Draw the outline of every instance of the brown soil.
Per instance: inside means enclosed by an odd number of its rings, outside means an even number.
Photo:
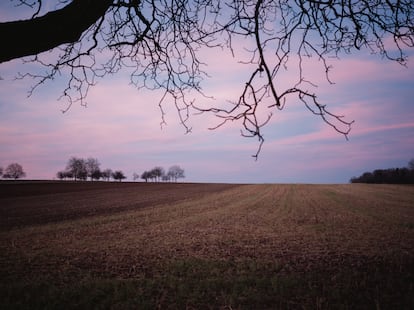
[[[42,184],[25,184],[26,188],[20,191],[12,186],[6,190],[3,186],[0,201],[0,275],[5,283],[43,278],[64,283],[86,278],[133,279],[160,279],[160,286],[176,262],[196,260],[194,264],[176,277],[202,275],[207,271],[197,269],[201,262],[223,262],[224,268],[207,272],[234,280],[234,274],[254,273],[257,279],[294,275],[303,278],[310,290],[317,286],[322,297],[331,289],[335,289],[330,302],[343,291],[350,292],[345,304],[352,308],[352,296],[357,293],[364,305],[398,305],[398,300],[404,297],[403,304],[408,304],[413,296],[414,272],[414,186],[348,184],[344,185],[240,185],[218,184],[166,184],[46,183]],[[364,291],[370,296],[367,300]],[[308,306],[315,302],[310,300]]]
[[[169,203],[173,203],[181,200],[198,198],[211,193],[218,192],[238,186],[230,184],[165,183],[127,183],[105,182],[47,182],[37,181],[31,182],[18,181],[14,182],[0,182],[0,230],[6,230],[16,227],[78,219],[90,216],[106,215]]]

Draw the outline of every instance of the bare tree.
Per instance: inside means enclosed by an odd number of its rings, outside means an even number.
[[[162,176],[166,173],[165,172],[164,168],[157,166],[158,167],[154,167],[150,172],[150,175],[157,181],[161,180]]]
[[[102,172],[98,169],[99,170],[94,170],[91,175],[91,179],[94,180],[100,180],[98,179],[102,178]]]
[[[26,174],[23,169],[23,168],[20,164],[16,163],[11,163],[13,164],[8,165],[4,172],[4,173],[3,177],[5,178],[18,179],[26,176]]]
[[[122,171],[118,170],[112,173],[112,177],[114,180],[118,180],[120,182],[124,179],[126,179],[126,177]]]
[[[148,179],[151,179],[151,173],[148,171],[144,171],[141,176],[141,179],[145,180],[145,182],[148,182]]]
[[[56,177],[60,180],[64,180],[66,177],[66,171],[59,171],[56,173]]]
[[[109,181],[112,176],[112,172],[113,173],[111,169],[106,169],[101,172],[101,177],[107,181]]]
[[[100,164],[98,160],[98,159],[90,157],[85,160],[85,167],[87,174],[88,178],[89,176],[91,180],[94,179],[99,179],[101,175],[100,168]]]
[[[413,158],[409,161],[408,166],[409,169],[414,171],[414,158]]]
[[[181,178],[185,178],[184,169],[183,169],[179,166],[178,165],[174,165],[169,168],[168,174],[171,178],[172,179],[176,182],[177,182],[177,179]]]
[[[133,180],[135,181],[139,179],[140,177],[140,175],[138,173],[134,172],[133,175]]]
[[[3,174],[3,167],[0,166],[0,178]]]
[[[87,176],[87,171],[85,161],[84,159],[75,157],[71,157],[68,162],[66,167],[66,171],[70,172],[75,180],[86,180]]]
[[[170,175],[168,174],[164,174],[162,177],[162,181],[166,182],[170,182],[172,179]]]
[[[171,102],[175,105],[180,120],[187,131],[191,130],[187,122],[192,107],[197,111],[214,113],[219,119],[218,127],[230,122],[239,121],[243,136],[257,138],[259,142],[258,155],[264,140],[262,129],[277,111],[282,110],[289,102],[298,101],[334,129],[347,137],[353,122],[330,112],[313,91],[314,82],[308,80],[304,64],[308,58],[313,57],[320,61],[321,71],[330,83],[329,74],[331,68],[329,58],[363,49],[404,65],[406,61],[406,49],[414,47],[414,2],[410,0],[371,1],[367,0],[294,0],[290,1],[282,0],[175,0],[171,1],[129,0],[56,0],[56,10],[43,15],[42,0],[15,0],[33,8],[33,15],[26,20],[0,23],[0,33],[3,43],[0,53],[0,62],[27,56],[26,62],[35,62],[47,69],[20,75],[35,78],[33,89],[59,75],[67,76],[67,83],[61,94],[68,99],[69,106],[78,100],[83,105],[90,87],[100,78],[116,73],[122,69],[130,70],[131,82],[139,88],[159,89],[163,93],[159,102],[162,120],[164,116],[164,104]],[[195,103],[191,91],[196,91],[203,95],[201,84],[207,73],[200,55],[207,48],[227,49],[235,56],[240,48],[249,54],[238,62],[251,70],[240,88],[239,96],[230,100],[225,107],[221,102],[218,106]],[[282,87],[280,82],[286,69],[298,71],[297,80],[286,87]],[[54,50],[45,57],[41,52]],[[245,42],[241,47],[233,42]]]

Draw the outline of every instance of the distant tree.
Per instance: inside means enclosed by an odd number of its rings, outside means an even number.
[[[74,177],[72,172],[70,171],[58,171],[56,175],[58,179],[63,180],[70,179]]]
[[[69,179],[73,179],[74,177],[73,172],[71,171],[65,171],[65,179],[68,178]]]
[[[156,182],[157,178],[156,177],[156,173],[154,169],[150,170],[149,173],[150,179],[154,182]]]
[[[13,163],[6,167],[3,177],[5,178],[18,179],[23,177],[27,175],[26,174],[23,169],[21,165],[17,163]]]
[[[3,174],[3,167],[0,167],[0,178]]]
[[[86,180],[87,176],[87,171],[85,161],[84,159],[75,157],[71,157],[68,162],[66,167],[66,171],[70,172],[75,180]]]
[[[119,180],[120,183],[123,179],[126,179],[126,177],[122,171],[118,170],[116,172],[115,170],[112,174],[112,178],[115,180]]]
[[[100,180],[98,179],[102,178],[102,172],[98,169],[99,170],[94,170],[91,175],[92,176],[90,176],[92,180]]]
[[[112,172],[113,173],[111,169],[106,169],[101,172],[101,176],[104,180],[109,181],[112,176]]]
[[[166,173],[165,172],[164,168],[157,166],[158,167],[154,167],[150,172],[152,176],[155,180],[156,181],[157,181],[161,180],[162,176]]]
[[[140,177],[140,175],[135,172],[133,174],[133,180],[135,181],[139,179]]]
[[[100,164],[98,160],[98,159],[90,157],[86,159],[85,164],[87,175],[91,180],[95,179],[99,179],[101,175],[100,170]]]
[[[171,176],[167,173],[168,174],[164,174],[162,177],[162,181],[167,182],[171,181],[172,180]]]
[[[60,180],[64,180],[66,177],[66,171],[59,171],[56,173],[56,177]]]
[[[150,172],[146,171],[144,171],[141,176],[141,179],[145,180],[145,182],[148,182],[149,179],[151,179],[151,175]]]
[[[185,178],[184,171],[180,166],[176,165],[170,167],[167,174],[176,182],[177,182],[177,179],[181,178]]]
[[[409,161],[408,166],[408,167],[410,170],[414,170],[414,158],[413,158]]]
[[[411,170],[405,167],[401,168],[383,169],[377,169],[372,172],[365,172],[360,176],[351,178],[350,183],[365,183],[388,184],[414,184],[414,170]]]

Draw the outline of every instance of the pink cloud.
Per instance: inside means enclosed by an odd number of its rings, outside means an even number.
[[[212,115],[190,115],[189,126],[193,127],[193,133],[184,136],[185,130],[179,123],[173,102],[166,100],[164,105],[167,126],[160,127],[161,113],[157,105],[162,93],[137,89],[130,85],[127,73],[102,80],[92,89],[87,99],[88,107],[84,108],[74,104],[68,112],[62,115],[60,111],[66,104],[55,100],[60,94],[59,83],[49,83],[30,98],[26,98],[27,85],[20,82],[0,81],[0,110],[0,142],[2,146],[0,163],[3,167],[10,161],[19,161],[26,167],[29,177],[50,178],[59,170],[63,169],[69,156],[96,157],[101,161],[103,168],[123,169],[130,176],[134,170],[139,173],[156,165],[162,165],[166,168],[173,164],[179,164],[186,169],[189,180],[261,182],[285,180],[296,181],[322,179],[322,175],[345,182],[355,173],[372,165],[376,168],[413,153],[414,138],[409,133],[414,127],[414,110],[401,97],[400,89],[393,84],[396,80],[403,84],[404,90],[407,94],[414,77],[411,71],[396,65],[374,59],[367,60],[354,57],[346,57],[342,60],[333,60],[332,80],[338,84],[331,85],[325,80],[321,64],[314,59],[307,64],[306,78],[317,82],[320,86],[315,88],[308,84],[303,86],[319,95],[322,103],[327,103],[330,111],[345,115],[347,120],[356,120],[348,142],[320,119],[312,114],[295,98],[288,102],[284,110],[268,109],[265,104],[260,114],[264,119],[271,110],[274,114],[272,120],[264,130],[266,141],[258,161],[254,161],[250,156],[255,153],[258,145],[256,139],[245,139],[240,136],[240,123],[232,122],[214,131],[206,129],[220,122]],[[209,64],[206,71],[212,75],[212,79],[206,79],[204,90],[206,94],[215,97],[214,101],[198,96],[195,92],[190,94],[201,104],[224,106],[227,100],[237,100],[252,67],[239,64],[228,52],[205,50],[202,60]],[[292,62],[276,84],[279,89],[292,86],[299,78]],[[17,69],[17,62],[2,64],[2,69],[10,73]],[[392,95],[385,97],[381,90],[388,86],[394,89]],[[245,42],[235,42],[242,47]],[[243,52],[240,56],[246,60]]]
[[[360,80],[381,80],[404,79],[413,79],[413,74],[411,70],[394,62],[373,57],[366,59],[359,59],[355,57],[348,57],[342,60],[335,60],[333,65],[332,76],[334,82],[341,83],[354,82]]]

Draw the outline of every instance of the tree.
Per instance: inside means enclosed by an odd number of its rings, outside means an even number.
[[[140,177],[140,175],[135,172],[133,174],[133,180],[135,181],[139,179]]]
[[[3,177],[5,178],[18,179],[26,176],[26,174],[23,169],[21,165],[17,163],[13,163],[9,165],[8,165],[6,169],[5,170],[4,175]]]
[[[107,181],[109,181],[113,173],[111,169],[106,169],[101,172],[101,177]]]
[[[141,179],[145,180],[145,182],[148,182],[148,179],[151,179],[151,175],[150,172],[146,171],[144,171],[141,176]]]
[[[100,180],[98,179],[102,178],[102,172],[98,169],[99,170],[94,170],[91,175],[91,180]]]
[[[177,165],[174,165],[169,168],[168,174],[171,178],[172,179],[176,182],[177,182],[177,179],[181,178],[185,178],[184,171],[181,167]]]
[[[373,1],[365,0],[307,0],[278,1],[270,0],[176,0],[172,1],[128,0],[71,0],[56,1],[55,11],[46,12],[41,0],[15,0],[20,4],[33,7],[33,15],[27,19],[0,23],[0,35],[4,43],[0,51],[0,62],[31,55],[26,61],[36,63],[45,69],[18,76],[35,78],[33,90],[60,74],[68,79],[62,93],[70,105],[78,100],[83,105],[89,89],[98,79],[118,72],[122,69],[130,70],[131,82],[138,87],[161,90],[163,94],[159,103],[162,119],[164,114],[163,104],[171,102],[175,105],[181,122],[187,131],[191,130],[188,124],[190,108],[205,113],[214,113],[220,119],[216,128],[230,122],[239,121],[243,136],[256,138],[259,142],[258,155],[264,140],[262,129],[277,111],[282,109],[293,100],[303,103],[305,107],[347,138],[353,122],[344,120],[342,116],[331,113],[312,90],[315,84],[307,79],[306,62],[311,56],[320,61],[321,71],[329,82],[330,58],[365,48],[372,54],[378,53],[388,59],[404,65],[407,59],[406,50],[414,46],[414,3],[410,0]],[[204,96],[201,85],[207,74],[201,55],[210,48],[226,49],[235,57],[241,57],[238,62],[251,70],[241,85],[240,94],[226,105],[215,106],[195,103],[192,90]],[[298,78],[283,89],[280,82],[287,68],[298,72]],[[45,55],[41,55],[45,51],[54,51]]]
[[[56,175],[59,180],[62,180],[74,178],[73,172],[71,171],[58,171]]]
[[[112,178],[115,180],[119,180],[120,183],[123,179],[126,179],[126,177],[122,171],[118,170],[116,171],[114,171],[112,175]]]
[[[169,174],[164,174],[162,177],[162,181],[166,182],[170,182],[172,178],[171,177]]]
[[[65,171],[65,178],[72,179],[74,178],[74,175],[72,171]]]
[[[3,174],[3,167],[0,166],[0,178]]]
[[[91,180],[94,179],[98,179],[101,177],[100,166],[98,159],[89,157],[91,158],[86,159],[85,163],[85,167],[87,174],[88,178],[89,176]]]
[[[363,173],[360,177],[355,177],[351,178],[350,183],[365,183],[388,184],[414,184],[414,170],[411,170],[405,167],[402,168],[381,169],[377,169],[372,172],[367,172]]]
[[[87,176],[87,174],[86,163],[84,159],[75,157],[71,157],[68,162],[66,167],[66,171],[71,173],[72,174],[74,179],[77,180],[86,180]]]
[[[66,177],[66,171],[59,171],[56,173],[56,177],[60,180],[64,180]]]
[[[154,181],[159,181],[165,173],[165,172],[164,168],[158,166],[156,167],[155,167],[150,171],[150,175],[156,180]]]
[[[414,171],[414,158],[413,158],[409,161],[408,166],[409,169]]]

